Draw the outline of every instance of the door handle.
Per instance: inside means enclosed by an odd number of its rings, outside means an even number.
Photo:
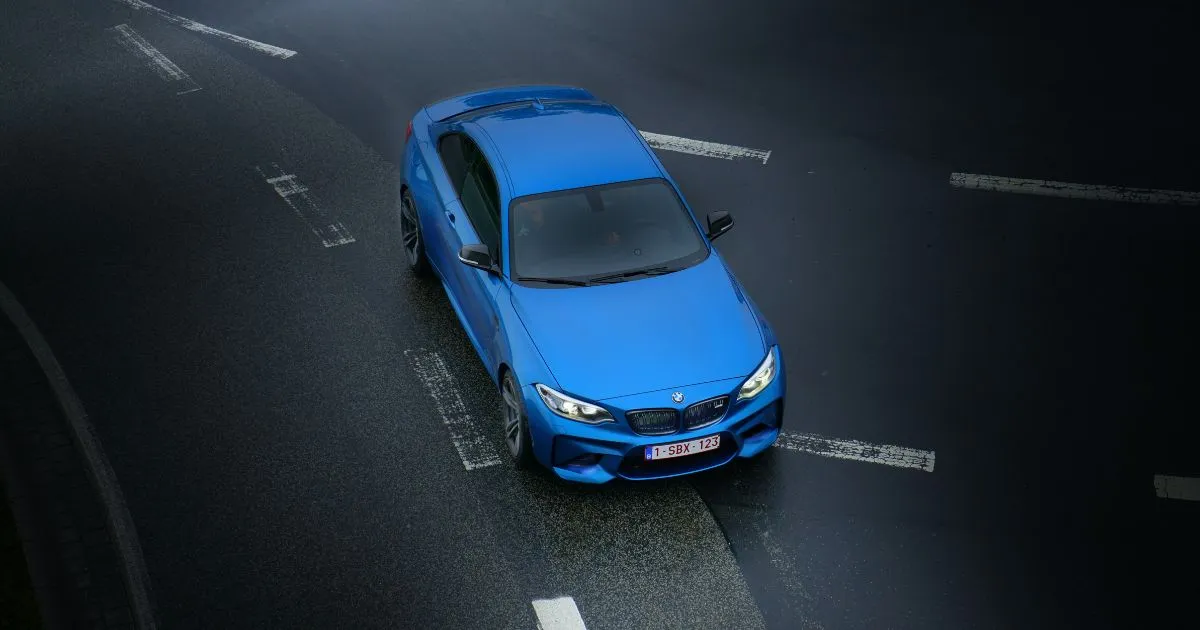
[[[452,211],[446,211],[446,216],[448,220],[452,223],[456,222],[455,221],[455,216]]]

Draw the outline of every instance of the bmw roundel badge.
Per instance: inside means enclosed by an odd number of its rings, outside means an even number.
[[[684,394],[681,392],[675,391],[677,392],[673,392],[671,396],[673,401],[676,403],[682,403],[684,399]]]

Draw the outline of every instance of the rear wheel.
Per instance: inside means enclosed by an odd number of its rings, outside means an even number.
[[[410,192],[406,189],[402,193],[398,210],[398,217],[400,229],[401,243],[407,265],[412,273],[419,276],[426,276],[429,271],[429,265],[424,246],[424,238],[420,228],[420,224],[415,204]]]
[[[507,370],[501,383],[503,428],[506,445],[514,465],[519,469],[529,469],[535,461],[532,450],[532,442],[529,431],[528,420],[523,401],[520,393],[521,389],[512,370]]]

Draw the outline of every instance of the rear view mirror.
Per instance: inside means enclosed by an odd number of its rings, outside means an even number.
[[[483,244],[469,244],[463,246],[458,253],[459,261],[467,265],[474,267],[490,273],[498,273],[488,247]]]
[[[713,240],[720,236],[732,228],[734,222],[730,212],[721,210],[710,212],[707,217],[708,229],[708,239]]]

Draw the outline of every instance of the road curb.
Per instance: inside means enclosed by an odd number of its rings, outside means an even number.
[[[149,591],[149,582],[138,537],[115,475],[83,406],[50,348],[36,326],[7,286],[0,282],[0,308],[12,323],[41,368],[67,422],[71,441],[82,461],[89,480],[103,509],[106,522],[119,563],[120,573],[127,593],[135,627],[141,630],[153,630],[157,627]]]

